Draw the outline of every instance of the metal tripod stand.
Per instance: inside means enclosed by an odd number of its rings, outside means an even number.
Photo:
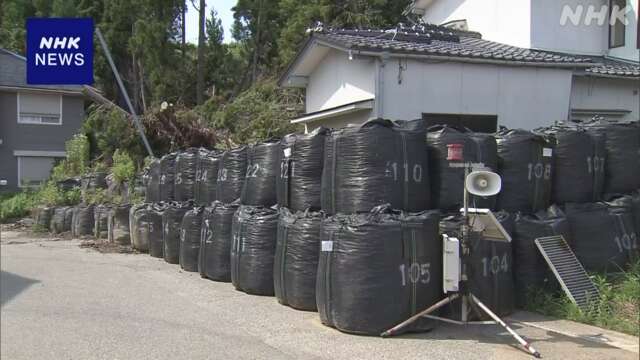
[[[511,336],[522,345],[524,349],[537,358],[541,357],[540,353],[536,350],[526,341],[513,330],[474,295],[470,293],[466,284],[469,280],[467,276],[467,262],[470,254],[469,237],[470,228],[468,208],[469,192],[465,186],[463,199],[464,205],[463,212],[464,218],[464,222],[461,227],[462,237],[461,247],[462,249],[460,282],[462,282],[461,291],[452,293],[428,308],[416,314],[399,324],[385,331],[380,335],[383,337],[389,337],[398,334],[400,330],[417,320],[423,317],[459,325],[476,324],[498,324],[508,331]],[[433,312],[459,298],[461,299],[461,321],[431,315]],[[482,311],[494,320],[492,321],[469,321],[468,317],[470,309],[474,309],[478,315],[482,315]],[[465,179],[467,178],[471,164],[461,164],[465,169]]]

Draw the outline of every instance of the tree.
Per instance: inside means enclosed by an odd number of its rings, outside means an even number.
[[[197,104],[202,104],[203,100],[204,88],[204,66],[205,58],[204,60],[205,46],[205,29],[206,5],[205,0],[200,0],[199,13],[199,20],[198,25],[199,29],[198,42],[197,70]]]

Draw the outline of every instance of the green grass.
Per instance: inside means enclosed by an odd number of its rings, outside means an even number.
[[[5,223],[11,220],[20,218],[28,215],[37,202],[37,197],[35,192],[22,192],[17,194],[7,195],[3,195],[0,199],[0,223]]]
[[[595,275],[594,282],[601,295],[601,301],[591,307],[590,311],[584,313],[566,297],[563,292],[557,293],[550,293],[539,290],[530,292],[528,299],[527,310],[535,311],[542,314],[559,318],[563,318],[633,335],[640,336],[640,261],[636,261],[624,272],[613,275]]]

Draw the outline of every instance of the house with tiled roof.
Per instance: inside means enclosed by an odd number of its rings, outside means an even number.
[[[383,29],[337,29],[320,26],[310,30],[309,38],[280,79],[280,86],[304,88],[306,93],[306,114],[292,121],[304,125],[307,132],[319,126],[337,127],[361,123],[371,118],[410,119],[423,118],[429,124],[445,123],[462,125],[478,131],[494,132],[499,126],[532,129],[570,119],[586,119],[599,115],[614,120],[626,121],[637,120],[640,115],[640,67],[634,58],[619,58],[603,52],[583,51],[563,46],[533,46],[529,43],[518,44],[486,38],[481,25],[484,20],[478,20],[479,30],[473,27],[473,21],[441,17],[445,25],[434,25],[426,22]],[[434,1],[415,1],[410,9],[429,21],[429,7],[439,3],[455,3],[460,7],[478,0]],[[502,0],[490,0],[485,3],[506,3]],[[513,32],[527,32],[514,27]],[[520,0],[509,0],[524,6]],[[570,36],[580,37],[580,31]],[[498,33],[510,31],[502,28]],[[501,16],[509,15],[492,11]],[[510,19],[512,25],[518,22]]]

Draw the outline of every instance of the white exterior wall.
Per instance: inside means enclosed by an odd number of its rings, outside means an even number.
[[[374,98],[375,90],[375,63],[373,59],[361,58],[348,59],[348,54],[340,51],[330,50],[314,71],[309,75],[309,81],[306,91],[306,112],[308,113],[326,109],[362,100]]]
[[[617,110],[628,110],[632,112],[619,118],[611,118],[627,121],[636,121],[640,119],[640,82],[637,80],[615,79],[588,77],[574,77],[573,82],[573,87],[571,95],[571,109]]]
[[[609,0],[533,0],[531,4],[531,40],[530,47],[541,49],[565,52],[596,55],[603,55],[607,53],[608,47],[608,20],[599,26],[597,18],[592,20],[589,25],[584,24],[590,5],[600,11],[604,5],[608,6]],[[566,4],[575,11],[579,4],[583,6],[579,24],[575,26],[569,18],[563,26],[561,22],[562,10]]]
[[[373,117],[371,110],[364,110],[360,111],[347,114],[335,116],[333,117],[311,122],[305,124],[305,133],[310,132],[321,126],[329,128],[340,128],[345,127],[351,125],[358,125],[363,123]]]
[[[593,55],[606,55],[636,61],[640,60],[640,51],[637,46],[638,0],[627,0],[627,4],[633,10],[626,14],[627,22],[624,47],[609,49],[608,44],[609,31],[608,0],[439,0],[435,0],[427,7],[423,17],[426,22],[440,24],[448,21],[466,19],[470,30],[480,32],[484,39],[521,47]],[[577,26],[569,19],[562,25],[562,12],[565,4],[577,14],[578,5],[582,6]],[[605,22],[599,24],[597,13],[602,10],[604,5]],[[588,14],[591,6],[593,15]],[[585,22],[591,17],[589,25]]]
[[[402,83],[398,83],[398,59],[393,59],[388,62],[384,69],[383,117],[394,119],[412,119],[421,118],[422,113],[433,113],[498,115],[498,124],[512,128],[530,129],[550,124],[558,120],[566,120],[568,115],[572,76],[572,70],[525,67],[510,67],[502,65],[475,64],[450,62],[444,63],[429,63],[416,60],[408,60],[406,68],[402,75]]]
[[[522,47],[530,47],[530,25],[531,13],[530,0],[434,0],[426,10],[424,20],[429,23],[438,24],[454,20],[466,19],[470,30],[480,32],[484,39]]]

